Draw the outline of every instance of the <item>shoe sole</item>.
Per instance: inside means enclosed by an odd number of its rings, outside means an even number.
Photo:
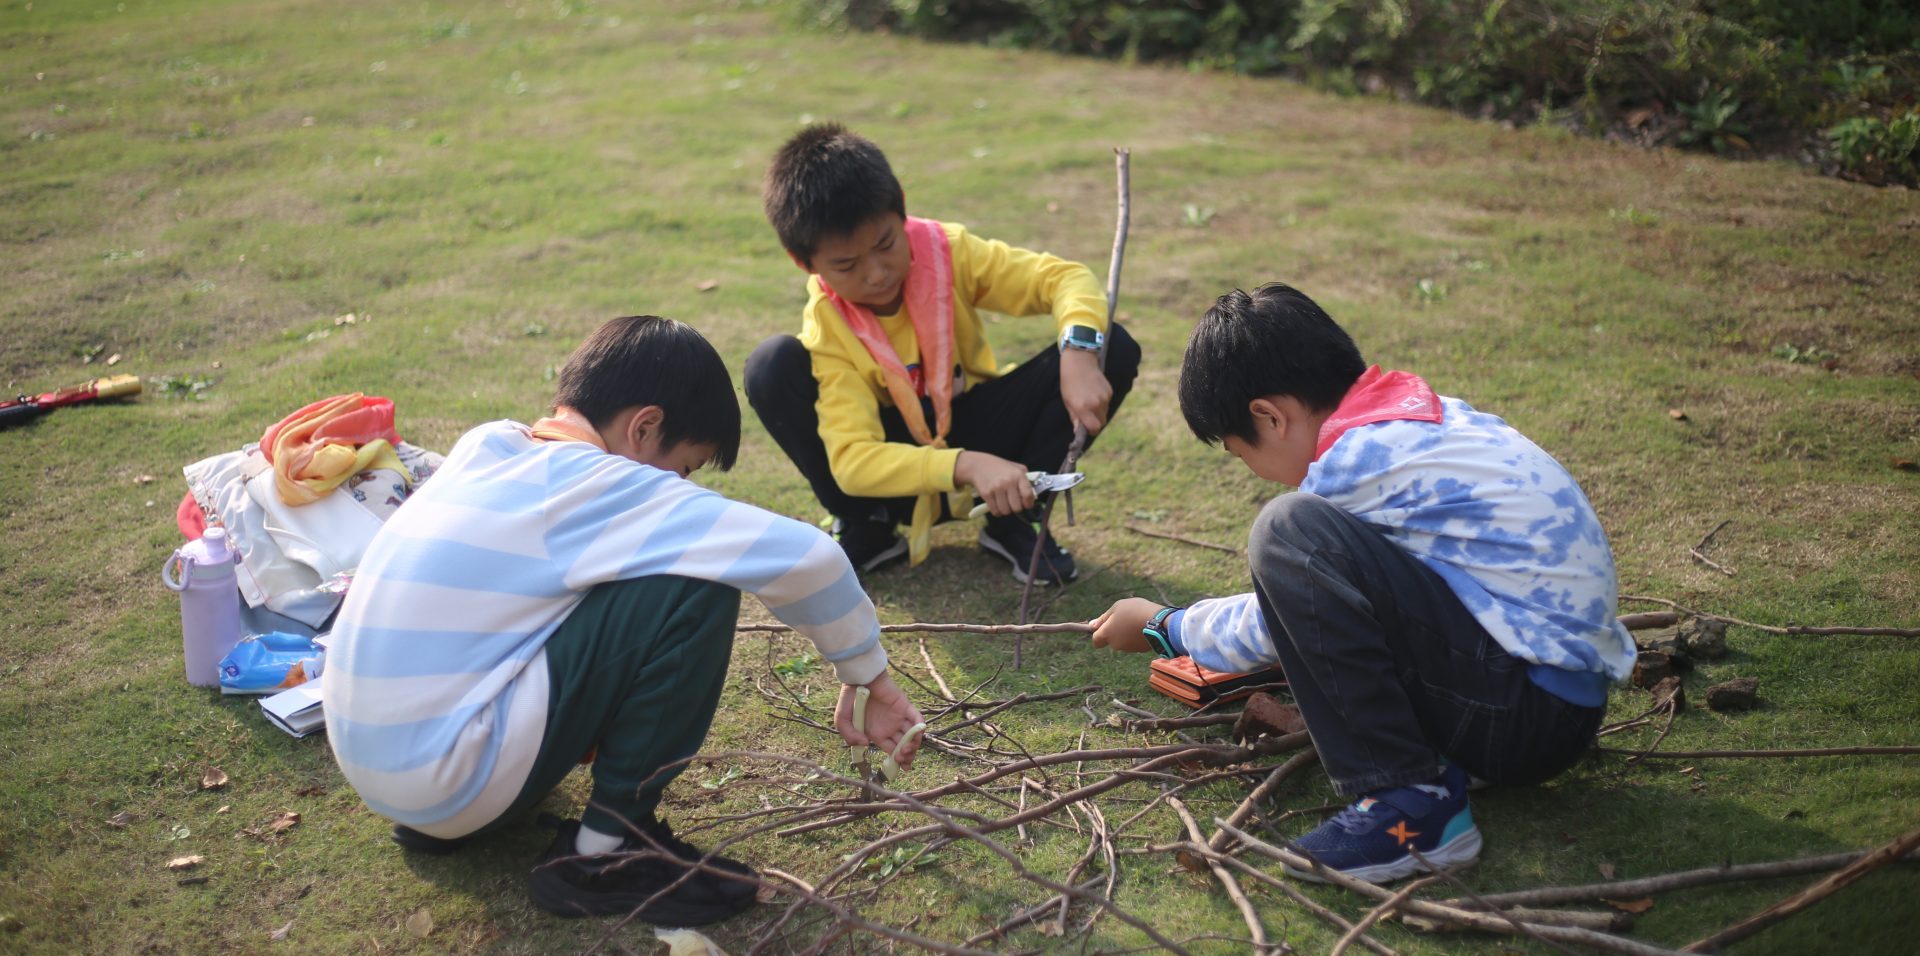
[[[909,544],[904,538],[897,538],[891,546],[875,555],[856,567],[857,572],[863,574],[870,573],[905,556],[908,552]]]
[[[702,926],[722,921],[751,908],[757,900],[752,893],[737,900],[708,906],[691,906],[678,903],[669,897],[662,897],[641,909],[656,894],[640,892],[583,894],[580,889],[543,866],[534,871],[530,884],[530,896],[539,907],[555,915],[568,918],[634,914],[644,921],[659,926],[682,927]]]
[[[1390,862],[1338,871],[1344,875],[1370,883],[1381,884],[1396,881],[1416,873],[1449,868],[1470,862],[1479,856],[1483,841],[1480,833],[1475,826],[1432,851],[1423,853],[1428,865],[1424,864],[1410,854]],[[1304,871],[1283,863],[1283,871],[1296,878],[1315,883],[1327,883],[1326,879],[1310,871]]]
[[[1012,567],[1012,576],[1014,580],[1024,585],[1029,579],[1023,562],[1032,560],[1030,553],[1025,559],[1017,558],[1006,550],[1007,549],[983,530],[979,537],[979,545],[983,550],[1007,560]],[[1055,586],[1064,582],[1041,577],[1035,583],[1045,586]],[[1065,580],[1071,582],[1077,577],[1077,568],[1075,572]]]
[[[405,850],[439,856],[445,856],[458,852],[466,846],[469,838],[436,838],[408,828],[404,829],[397,825],[390,832],[390,840]]]

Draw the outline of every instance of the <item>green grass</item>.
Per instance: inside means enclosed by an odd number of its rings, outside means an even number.
[[[550,368],[602,318],[651,311],[695,322],[737,367],[762,336],[795,328],[801,285],[758,213],[758,178],[773,148],[807,116],[846,120],[887,147],[915,210],[1104,267],[1114,215],[1110,146],[1132,146],[1134,223],[1121,306],[1147,357],[1134,398],[1088,459],[1079,526],[1064,533],[1089,575],[1044,616],[1086,619],[1125,593],[1181,600],[1244,589],[1247,572],[1230,557],[1133,536],[1127,522],[1233,543],[1273,489],[1185,434],[1172,393],[1186,326],[1220,290],[1283,278],[1319,298],[1381,364],[1412,369],[1530,433],[1579,475],[1613,537],[1625,588],[1766,622],[1920,626],[1920,477],[1891,464],[1920,456],[1920,210],[1911,195],[1819,179],[1789,166],[1634,151],[1384,103],[1326,98],[1293,85],[974,48],[792,32],[775,8],[686,2],[367,5],[6,1],[0,5],[0,245],[0,360],[10,391],[39,391],[112,370],[213,379],[203,396],[72,408],[0,436],[0,916],[0,952],[555,951],[590,945],[605,925],[553,920],[528,904],[523,880],[546,835],[528,827],[447,860],[403,857],[335,771],[322,738],[294,742],[265,726],[248,701],[220,700],[182,684],[175,600],[157,584],[185,463],[238,446],[311,397],[357,389],[394,398],[408,440],[444,450],[473,423],[542,412]],[[1920,767],[1912,758],[1624,764],[1595,760],[1540,790],[1486,792],[1475,800],[1489,850],[1470,878],[1484,890],[1781,856],[1869,845],[1914,827]],[[1735,653],[1689,683],[1756,675],[1768,706],[1744,715],[1686,712],[1668,748],[1914,743],[1920,735],[1920,647],[1902,638],[1781,638],[1735,629]],[[955,636],[927,642],[947,680],[998,696],[1088,683],[1171,713],[1144,685],[1143,661],[1094,653],[1070,638],[1033,639],[1016,674],[1003,641]],[[1040,897],[978,848],[951,846],[862,911],[948,939],[965,938]],[[1736,948],[1739,953],[1902,952],[1920,871],[1887,870]],[[926,565],[870,582],[886,620],[1010,621],[1019,588],[951,526]],[[709,749],[750,748],[829,759],[835,740],[778,719],[752,682],[804,643],[743,639]],[[1124,857],[1119,903],[1176,935],[1245,932],[1223,895],[1160,858]],[[1750,913],[1806,881],[1663,894],[1634,935],[1676,946]],[[818,505],[751,421],[737,470],[700,479],[729,494],[812,520]],[[900,819],[740,848],[749,861],[816,875]],[[715,790],[726,764],[696,768],[668,795],[682,824],[774,796],[752,771]],[[1004,725],[1031,750],[1072,746],[1087,721],[1071,699],[1010,714]],[[1307,914],[1262,894],[1268,929],[1309,953],[1333,941]],[[1022,854],[1033,869],[1061,875],[1085,843],[1042,827]],[[1391,925],[1380,933],[1402,952],[1501,951],[1501,941],[1414,935]],[[992,330],[1003,357],[1020,357],[1048,339],[1046,323],[1005,320]],[[1729,579],[1692,562],[1686,549],[1726,517],[1712,554],[1739,571]],[[1289,785],[1281,807],[1326,803],[1324,780]],[[1203,821],[1240,799],[1223,784],[1191,801]],[[201,853],[205,882],[181,886],[166,860]],[[1140,936],[1104,919],[1092,948],[1137,946]],[[1782,345],[1836,356],[1835,371],[1775,354]],[[304,815],[285,835],[251,835],[282,809]],[[963,768],[928,758],[911,780],[929,785]],[[585,790],[576,776],[548,808],[572,814]],[[1157,813],[1134,832],[1172,839],[1174,818]],[[425,907],[436,928],[420,940],[402,922]],[[815,707],[831,699],[830,678],[802,679]],[[1644,693],[1619,690],[1616,713],[1644,710]],[[223,791],[198,789],[210,766],[233,778]],[[739,950],[749,917],[714,933]],[[1334,892],[1314,894],[1351,915],[1365,908]],[[914,642],[894,640],[897,661],[918,666]],[[1187,204],[1217,211],[1203,227],[1188,223]],[[1089,746],[1129,739],[1096,727]]]

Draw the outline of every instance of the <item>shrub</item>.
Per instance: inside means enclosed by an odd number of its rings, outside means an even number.
[[[1390,87],[1412,98],[1499,117],[1530,119],[1556,115],[1556,104],[1592,132],[1644,108],[1672,118],[1664,135],[1681,144],[1717,150],[1744,149],[1758,137],[1784,142],[1808,132],[1831,129],[1835,149],[1854,148],[1880,132],[1842,122],[1912,98],[1920,75],[1920,20],[1905,0],[1216,0],[800,0],[819,22],[1140,60],[1165,60],[1250,73],[1289,73],[1346,93]],[[1911,177],[1911,165],[1878,158],[1867,162],[1893,178]],[[1862,149],[1860,156],[1888,157],[1901,141],[1886,122],[1888,142]]]

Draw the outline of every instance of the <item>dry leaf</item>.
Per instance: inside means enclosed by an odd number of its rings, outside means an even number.
[[[105,364],[109,366],[117,365],[122,359],[122,355],[119,353],[115,353],[107,359]]]
[[[128,811],[122,811],[105,821],[108,826],[117,829],[124,829],[132,823],[134,818]]]
[[[315,785],[301,788],[294,791],[294,795],[300,797],[325,796],[328,792],[327,787]]]
[[[727,956],[724,950],[703,934],[691,929],[656,929],[656,938],[668,945],[668,956]]]
[[[756,891],[755,897],[757,903],[764,904],[770,903],[777,899],[779,894],[771,884],[763,883]]]
[[[1677,408],[1672,408],[1667,411],[1670,418],[1677,421],[1687,421],[1688,417],[1685,412]]]
[[[334,318],[333,323],[336,326],[349,325],[357,324],[358,318],[356,314],[348,313]]]
[[[229,781],[228,775],[222,770],[218,768],[212,768],[205,773],[201,782],[201,788],[207,790],[218,789],[227,785]]]
[[[1603,879],[1612,880],[1616,877],[1616,868],[1612,863],[1602,863],[1598,864],[1598,869]]]
[[[1038,930],[1043,936],[1050,937],[1058,937],[1063,935],[1063,931],[1056,920],[1050,919],[1039,921]]]
[[[434,921],[428,909],[424,907],[411,914],[405,921],[405,927],[409,934],[417,938],[425,938],[430,935],[434,927]]]
[[[1053,201],[1051,201],[1046,204],[1046,211],[1049,213],[1057,213],[1060,208],[1060,203]]]
[[[1180,850],[1175,853],[1176,860],[1183,869],[1195,873],[1203,873],[1208,872],[1208,864],[1201,858],[1188,850]]]
[[[203,855],[191,855],[172,859],[166,865],[168,869],[177,871],[190,869],[205,861]]]
[[[223,805],[215,811],[216,815],[224,814],[230,812],[230,805]]]
[[[1914,459],[1892,458],[1891,463],[1892,467],[1898,470],[1910,472],[1920,471],[1920,463],[1916,463]]]
[[[270,939],[274,941],[280,941],[286,939],[293,924],[292,920],[289,921],[270,935]]]
[[[719,288],[720,282],[716,279],[706,279],[697,283],[696,289],[701,292],[709,292]]]
[[[1622,911],[1634,914],[1641,914],[1651,909],[1656,901],[1651,897],[1632,900],[1624,900],[1601,899],[1604,903]]]
[[[272,832],[281,833],[300,823],[302,817],[298,812],[284,811],[275,815],[269,825]]]
[[[150,474],[143,474],[138,476],[134,479],[136,484],[144,485],[152,483],[156,478]]]

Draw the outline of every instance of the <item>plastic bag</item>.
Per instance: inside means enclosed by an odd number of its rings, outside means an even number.
[[[222,693],[230,695],[265,695],[279,692],[318,678],[324,666],[324,650],[312,638],[281,632],[270,632],[244,637],[220,663],[219,680]]]

